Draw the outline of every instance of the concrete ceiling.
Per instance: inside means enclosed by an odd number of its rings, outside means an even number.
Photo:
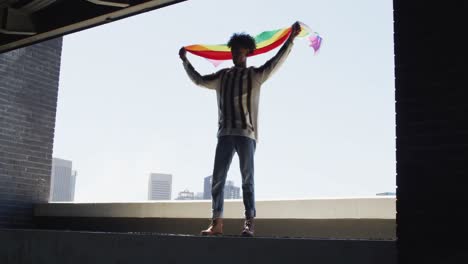
[[[103,1],[99,0],[0,0],[0,53],[4,52],[60,36],[120,19],[137,14],[185,1],[187,0],[107,0]]]

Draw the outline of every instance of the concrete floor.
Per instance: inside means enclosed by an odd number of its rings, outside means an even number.
[[[200,263],[207,264],[212,263],[235,264],[244,263],[267,264],[282,263],[309,263],[332,264],[338,263],[355,264],[396,264],[396,246],[394,241],[345,240],[323,239],[260,238],[222,237],[205,237],[185,235],[166,235],[146,233],[116,233],[37,230],[0,229],[0,264],[40,264],[44,263],[51,264],[97,263],[102,264],[113,263],[136,263],[140,264],[153,263]]]

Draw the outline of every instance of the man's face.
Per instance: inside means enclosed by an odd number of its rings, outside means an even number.
[[[241,47],[232,47],[231,52],[234,65],[243,65],[246,61],[247,56],[249,53],[249,49]]]

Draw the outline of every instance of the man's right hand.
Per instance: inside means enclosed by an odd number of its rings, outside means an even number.
[[[184,47],[182,47],[179,51],[179,56],[181,59],[181,60],[185,62],[186,60],[187,62],[186,51]]]

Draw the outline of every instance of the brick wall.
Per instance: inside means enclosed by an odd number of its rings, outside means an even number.
[[[60,66],[62,43],[62,37],[31,46],[0,54],[0,227],[15,228],[32,227],[32,203],[48,201],[50,186],[50,175],[55,123]]]
[[[397,240],[400,264],[412,263],[468,263],[467,258],[468,247],[466,241],[468,233],[468,186],[462,182],[468,177],[468,90],[466,60],[466,50],[467,44],[464,40],[466,33],[466,1],[418,1],[394,0],[395,42],[397,169]]]

